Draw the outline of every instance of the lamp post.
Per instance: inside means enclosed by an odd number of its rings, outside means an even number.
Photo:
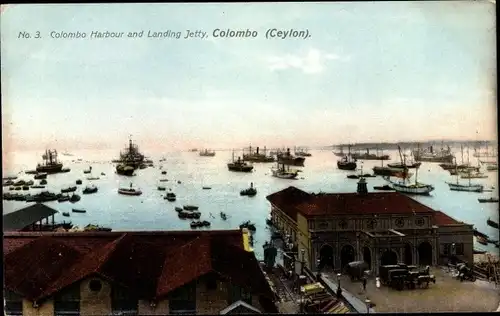
[[[365,301],[367,309],[367,314],[369,314],[370,307],[371,303],[371,301],[367,298]]]

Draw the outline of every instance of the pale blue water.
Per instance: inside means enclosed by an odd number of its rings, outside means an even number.
[[[215,157],[200,157],[197,152],[161,153],[149,153],[156,167],[136,171],[137,176],[131,178],[115,175],[113,164],[109,162],[118,155],[118,151],[75,152],[73,157],[60,156],[72,172],[48,175],[48,189],[53,192],[74,184],[77,179],[82,179],[83,183],[78,190],[79,194],[89,181],[99,187],[98,194],[82,195],[82,199],[74,204],[67,202],[49,202],[45,204],[62,212],[77,208],[87,209],[87,214],[73,214],[68,218],[56,214],[56,221],[71,220],[74,225],[83,226],[92,223],[110,227],[114,230],[190,230],[190,221],[179,219],[173,207],[191,203],[200,207],[202,218],[211,222],[211,229],[235,229],[245,220],[256,222],[255,252],[258,257],[262,256],[262,243],[269,238],[270,231],[266,228],[265,220],[271,210],[265,196],[292,185],[309,192],[352,192],[356,190],[357,180],[346,179],[346,175],[352,172],[338,170],[336,166],[337,157],[330,151],[310,150],[313,156],[306,158],[305,167],[296,167],[303,170],[298,180],[285,180],[272,177],[269,170],[274,164],[254,164],[254,173],[237,173],[228,171],[226,165],[231,158],[231,151],[218,151]],[[489,172],[489,178],[471,180],[495,188],[493,193],[471,193],[450,191],[445,181],[455,181],[454,177],[434,163],[424,163],[419,171],[419,182],[433,184],[436,189],[428,196],[413,196],[420,202],[460,220],[474,225],[478,230],[487,234],[493,239],[498,239],[498,231],[488,226],[485,221],[490,217],[498,222],[498,203],[478,203],[477,197],[498,196],[497,172]],[[4,167],[4,175],[16,174],[22,170],[34,169],[41,156],[39,152],[19,152],[8,154],[9,167]],[[116,190],[120,186],[129,186],[131,181],[144,193],[137,197],[119,195]],[[3,214],[25,207],[29,203],[16,201],[3,201]],[[171,188],[177,195],[177,202],[169,202],[163,199],[164,192],[156,190],[159,184]],[[253,198],[239,196],[239,192],[249,186],[252,181],[259,193]],[[373,186],[387,183],[381,178],[367,178],[369,191],[373,191]],[[89,175],[82,172],[90,166],[94,167],[92,176],[99,176],[100,180],[91,181],[85,180]],[[366,161],[362,164],[364,173],[371,172],[371,168],[381,162]],[[494,247],[487,247],[477,244],[475,248],[497,251]],[[19,179],[32,180],[32,175],[19,174]],[[225,222],[219,215],[221,211],[229,215]],[[385,152],[395,160],[397,152]],[[81,163],[70,162],[78,158],[84,159]],[[202,186],[210,186],[212,190],[203,190]],[[41,189],[30,189],[32,195]],[[160,157],[165,157],[166,161],[159,163]],[[166,170],[168,175],[161,175],[161,170]],[[158,182],[165,177],[169,182]]]

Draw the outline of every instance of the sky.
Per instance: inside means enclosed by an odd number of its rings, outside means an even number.
[[[38,149],[57,147],[71,150],[75,148],[122,148],[130,135],[143,147],[171,151],[195,147],[216,148],[236,148],[246,146],[319,146],[341,143],[455,139],[496,139],[496,53],[495,4],[487,1],[445,1],[441,2],[257,3],[220,4],[125,4],[9,5],[1,10],[1,55],[3,151]],[[214,38],[213,29],[249,30],[258,32],[257,38]],[[274,28],[281,30],[308,30],[309,38],[266,38],[266,30]],[[92,31],[125,32],[121,38],[91,38]],[[181,32],[181,38],[147,38],[147,32],[166,32]],[[86,33],[86,38],[54,38],[50,35],[63,32]],[[206,38],[184,39],[187,30],[207,32]],[[144,31],[143,38],[129,38],[127,33]],[[23,38],[19,32],[28,32],[32,38]]]

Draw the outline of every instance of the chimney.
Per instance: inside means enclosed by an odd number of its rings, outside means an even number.
[[[364,195],[368,193],[367,187],[367,183],[364,177],[361,177],[358,182],[357,185],[357,193],[361,195]]]
[[[256,147],[256,153],[259,154],[259,147]]]

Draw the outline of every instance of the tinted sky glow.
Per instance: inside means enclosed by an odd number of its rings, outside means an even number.
[[[193,147],[234,148],[251,144],[263,146],[323,145],[348,142],[459,139],[474,139],[477,130],[481,139],[496,139],[496,70],[495,5],[488,2],[438,2],[235,4],[138,4],[74,5],[14,5],[1,9],[2,107],[4,150],[35,149],[53,146],[69,149],[79,147],[122,147],[130,134],[144,147],[175,150]],[[88,39],[92,31],[130,32],[145,30],[182,32],[181,39],[155,38]],[[265,33],[268,28],[308,30],[312,37],[305,39],[265,39]],[[215,28],[258,31],[258,38],[213,38],[212,33]],[[87,39],[54,39],[49,35],[53,32],[86,32]],[[208,38],[184,40],[186,30],[207,32]],[[40,39],[18,39],[21,31],[42,34]]]

